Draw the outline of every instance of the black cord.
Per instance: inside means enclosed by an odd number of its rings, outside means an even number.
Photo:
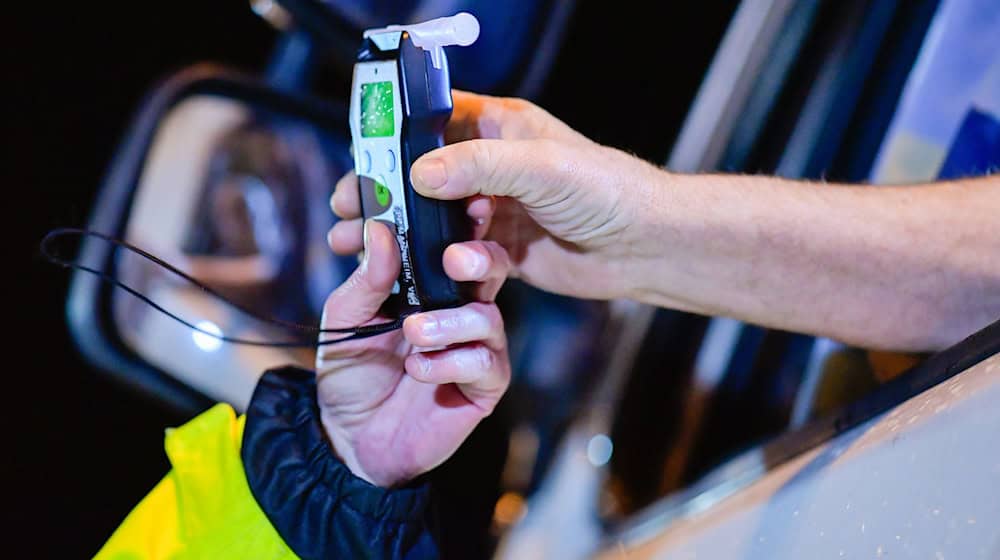
[[[144,250],[129,243],[100,232],[76,228],[58,228],[48,232],[41,242],[40,249],[43,256],[52,263],[65,268],[81,270],[97,276],[103,281],[123,289],[158,311],[193,330],[224,342],[244,345],[288,348],[321,346],[376,336],[401,328],[404,316],[388,322],[371,325],[348,328],[325,329],[260,315],[247,307],[230,300],[214,289],[202,283],[176,267]],[[201,328],[166,309],[135,289],[107,273],[60,257],[51,248],[52,243],[58,238],[67,236],[94,237],[101,239],[117,248],[123,248],[142,257],[192,284],[211,296],[229,305],[244,314],[257,320],[290,329],[320,334],[345,334],[350,336],[329,340],[317,341],[283,341],[279,342],[244,339],[224,336]]]

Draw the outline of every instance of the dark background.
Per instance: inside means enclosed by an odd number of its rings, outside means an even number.
[[[8,443],[0,463],[4,500],[2,525],[7,532],[4,557],[91,557],[127,513],[169,468],[161,446],[164,428],[184,422],[185,418],[112,382],[80,359],[68,334],[63,313],[68,274],[41,261],[36,244],[54,226],[84,226],[105,168],[140,99],[160,78],[193,62],[210,60],[253,72],[263,68],[276,34],[240,0],[165,2],[21,3],[20,13],[6,14],[0,57],[3,61],[3,164],[0,168],[7,215],[13,215],[13,257],[5,275],[16,280],[7,297],[14,302],[15,316],[8,321],[2,415]],[[662,163],[731,14],[733,2],[660,2],[613,11],[605,2],[580,2],[540,104],[592,137]]]

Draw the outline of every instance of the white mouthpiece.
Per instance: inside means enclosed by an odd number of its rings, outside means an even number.
[[[421,23],[405,25],[391,25],[381,29],[368,30],[364,32],[364,37],[383,32],[407,31],[414,45],[430,53],[433,67],[440,69],[443,63],[443,47],[455,45],[460,46],[468,46],[475,42],[479,35],[480,27],[478,20],[471,14],[464,11],[453,16],[438,18]]]

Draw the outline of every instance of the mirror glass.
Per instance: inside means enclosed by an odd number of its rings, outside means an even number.
[[[351,168],[347,137],[336,137],[308,123],[227,98],[203,95],[185,98],[161,120],[145,162],[127,222],[126,240],[160,257],[261,315],[304,324],[317,325],[325,296],[353,270],[357,259],[334,256],[326,245],[326,233],[335,221],[328,202],[337,179]],[[289,363],[311,368],[315,352],[310,349],[285,349],[227,344],[187,328],[123,291],[114,292],[113,318],[124,342],[142,358],[213,399],[229,402],[242,409],[248,401],[257,378],[268,368]],[[252,319],[172,274],[130,253],[119,251],[116,275],[163,307],[206,330],[240,338],[277,341],[289,340],[296,334]]]

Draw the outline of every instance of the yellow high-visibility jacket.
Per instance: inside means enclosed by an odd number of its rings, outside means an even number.
[[[429,529],[429,484],[421,483],[394,489],[379,488],[353,475],[329,447],[318,414],[314,373],[291,367],[266,372],[259,381],[245,417],[238,418],[231,407],[221,403],[181,427],[167,431],[165,446],[173,469],[129,515],[96,556],[98,560],[235,559],[283,560],[297,558],[437,558],[438,546]]]
[[[173,468],[129,515],[96,556],[97,560],[212,559],[261,559],[282,560],[298,558],[284,542],[253,498],[247,483],[240,454],[240,447],[245,418],[237,418],[231,406],[218,404],[183,426],[167,431],[164,445]]]

